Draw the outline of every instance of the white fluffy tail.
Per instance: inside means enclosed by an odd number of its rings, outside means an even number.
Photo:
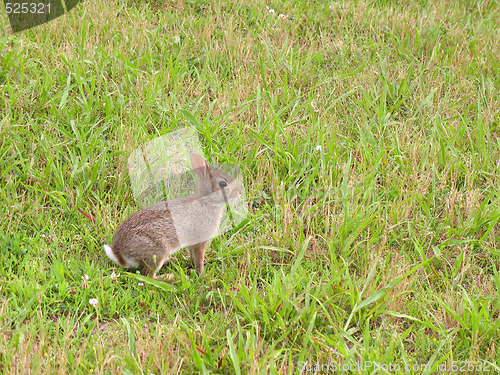
[[[111,260],[115,263],[119,265],[120,265],[120,262],[118,260],[118,259],[114,253],[114,252],[111,246],[107,245],[104,245],[104,249],[106,254],[110,260]]]
[[[113,249],[110,245],[104,245],[104,249],[106,254],[110,260],[111,260],[116,264],[126,268],[137,268],[141,265],[140,264],[137,260],[132,259],[122,256],[116,256],[116,255]],[[122,260],[123,264],[119,261]]]

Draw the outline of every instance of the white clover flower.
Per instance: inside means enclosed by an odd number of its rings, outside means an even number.
[[[180,36],[179,35],[175,35],[174,38],[174,43],[176,44],[180,44],[181,40]]]
[[[317,145],[315,149],[316,149],[317,152],[321,152],[322,150],[322,146],[321,145]]]
[[[116,274],[114,270],[113,270],[110,276],[110,277],[112,281],[112,283],[117,283],[119,278],[121,274],[120,273]]]
[[[266,10],[267,8],[268,13],[273,14],[275,13],[275,10],[270,8],[268,7],[270,6],[266,6]]]
[[[99,303],[97,298],[92,298],[89,300],[89,304],[93,306],[94,308],[98,308]]]
[[[82,281],[83,281],[82,284],[82,288],[85,289],[89,288],[88,279],[89,281],[89,276],[85,274],[85,275],[81,277]]]
[[[142,282],[140,282],[136,285],[140,286],[144,286],[144,283]]]

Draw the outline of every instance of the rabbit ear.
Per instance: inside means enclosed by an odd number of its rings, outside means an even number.
[[[190,153],[190,159],[192,168],[196,175],[200,176],[201,177],[205,176],[208,172],[209,168],[209,166],[205,160],[200,154],[193,150],[191,150]]]

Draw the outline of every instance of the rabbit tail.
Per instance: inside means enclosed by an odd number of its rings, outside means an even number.
[[[106,254],[110,260],[111,260],[115,263],[123,267],[125,267],[128,265],[124,262],[123,258],[115,253],[111,246],[107,245],[104,245],[104,249]]]

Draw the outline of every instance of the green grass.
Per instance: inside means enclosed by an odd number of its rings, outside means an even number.
[[[500,9],[497,1],[300,1],[266,2],[179,0],[85,2],[58,20],[11,36],[5,11],[0,18],[0,351],[1,373],[87,374],[92,373],[161,374],[165,373],[276,374],[334,373],[334,366],[350,366],[346,373],[494,373],[500,371],[500,195],[499,186],[500,150]],[[115,268],[101,250],[121,221],[136,210],[125,165],[129,154],[142,143],[186,126],[197,127],[206,157],[215,162],[239,164],[245,181],[250,214],[243,226],[212,241],[204,280],[196,277],[187,259],[166,267],[178,280],[165,285]],[[359,367],[367,361],[380,367]],[[88,301],[97,298],[98,308]]]

